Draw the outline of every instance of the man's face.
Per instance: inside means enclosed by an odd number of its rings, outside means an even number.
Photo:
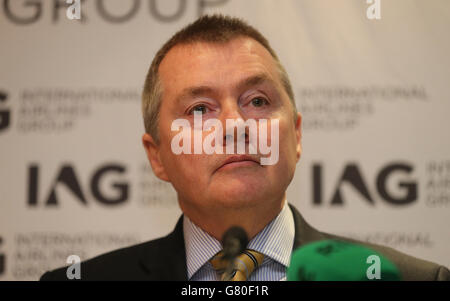
[[[270,53],[260,44],[251,38],[238,38],[224,44],[210,43],[197,43],[186,45],[178,45],[171,49],[161,63],[159,73],[163,89],[163,96],[160,110],[159,125],[160,143],[155,145],[149,135],[144,135],[144,142],[151,163],[156,175],[161,179],[171,182],[178,194],[180,206],[201,210],[250,207],[269,202],[280,202],[294,174],[296,164],[301,155],[301,120],[300,113],[297,123],[294,122],[293,111],[288,96],[282,86],[276,64]],[[279,119],[279,161],[273,165],[261,165],[253,161],[244,161],[224,165],[224,161],[237,154],[217,154],[174,154],[171,148],[172,139],[180,132],[171,130],[172,122],[177,119],[187,119],[192,126],[191,145],[194,145],[194,112],[201,112],[203,121],[213,118],[221,120],[225,135],[226,119],[255,119],[257,123],[259,119],[268,119],[268,144],[271,144],[270,120]],[[251,155],[258,163],[262,154]],[[203,138],[211,132],[202,131]]]

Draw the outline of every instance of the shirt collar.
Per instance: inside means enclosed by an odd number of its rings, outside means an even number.
[[[248,243],[248,248],[255,250],[276,261],[288,268],[293,247],[295,232],[295,227],[293,215],[286,201],[281,211],[275,219],[273,220],[259,233]]]
[[[249,242],[248,248],[257,251],[287,267],[289,264],[292,251],[295,233],[295,228],[293,215],[286,202],[281,211],[275,219],[273,220]],[[221,243],[196,225],[184,214],[183,221],[183,228],[185,244],[188,280],[207,262],[217,253],[222,249]]]
[[[218,240],[211,236],[192,222],[186,215],[184,215],[183,222],[183,228],[185,244],[187,269],[189,279],[211,258],[222,249],[221,243]]]

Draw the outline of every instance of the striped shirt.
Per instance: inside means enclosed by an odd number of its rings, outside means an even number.
[[[250,276],[248,280],[253,281],[275,281],[286,280],[286,269],[289,264],[294,241],[295,229],[293,215],[286,202],[281,211],[275,219],[270,222],[267,226],[250,241],[247,248],[257,251],[265,255],[263,262]],[[221,243],[197,226],[184,214],[183,224],[183,228],[185,243],[188,279],[192,281],[220,280],[218,273],[214,270],[209,260],[217,253],[222,250]]]

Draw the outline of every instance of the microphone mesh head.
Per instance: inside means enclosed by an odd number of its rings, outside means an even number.
[[[224,234],[222,239],[222,243],[224,254],[224,259],[230,258],[234,258],[245,250],[247,246],[248,242],[248,237],[244,229],[238,226],[233,226],[227,230]]]

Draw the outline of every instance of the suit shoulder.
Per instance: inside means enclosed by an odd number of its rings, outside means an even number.
[[[447,267],[409,255],[389,247],[371,243],[356,240],[324,233],[325,236],[329,239],[336,239],[363,245],[376,251],[391,261],[399,270],[402,276],[402,279],[406,281],[428,281],[441,280],[450,281],[450,273]]]
[[[80,267],[82,276],[82,280],[118,280],[129,279],[131,280],[139,278],[142,268],[140,265],[139,259],[146,254],[150,256],[155,253],[163,246],[167,236],[161,238],[114,250],[94,257],[85,261],[82,261]],[[68,266],[66,266],[50,271],[48,271],[41,276],[40,281],[63,281],[68,280],[66,274]]]

